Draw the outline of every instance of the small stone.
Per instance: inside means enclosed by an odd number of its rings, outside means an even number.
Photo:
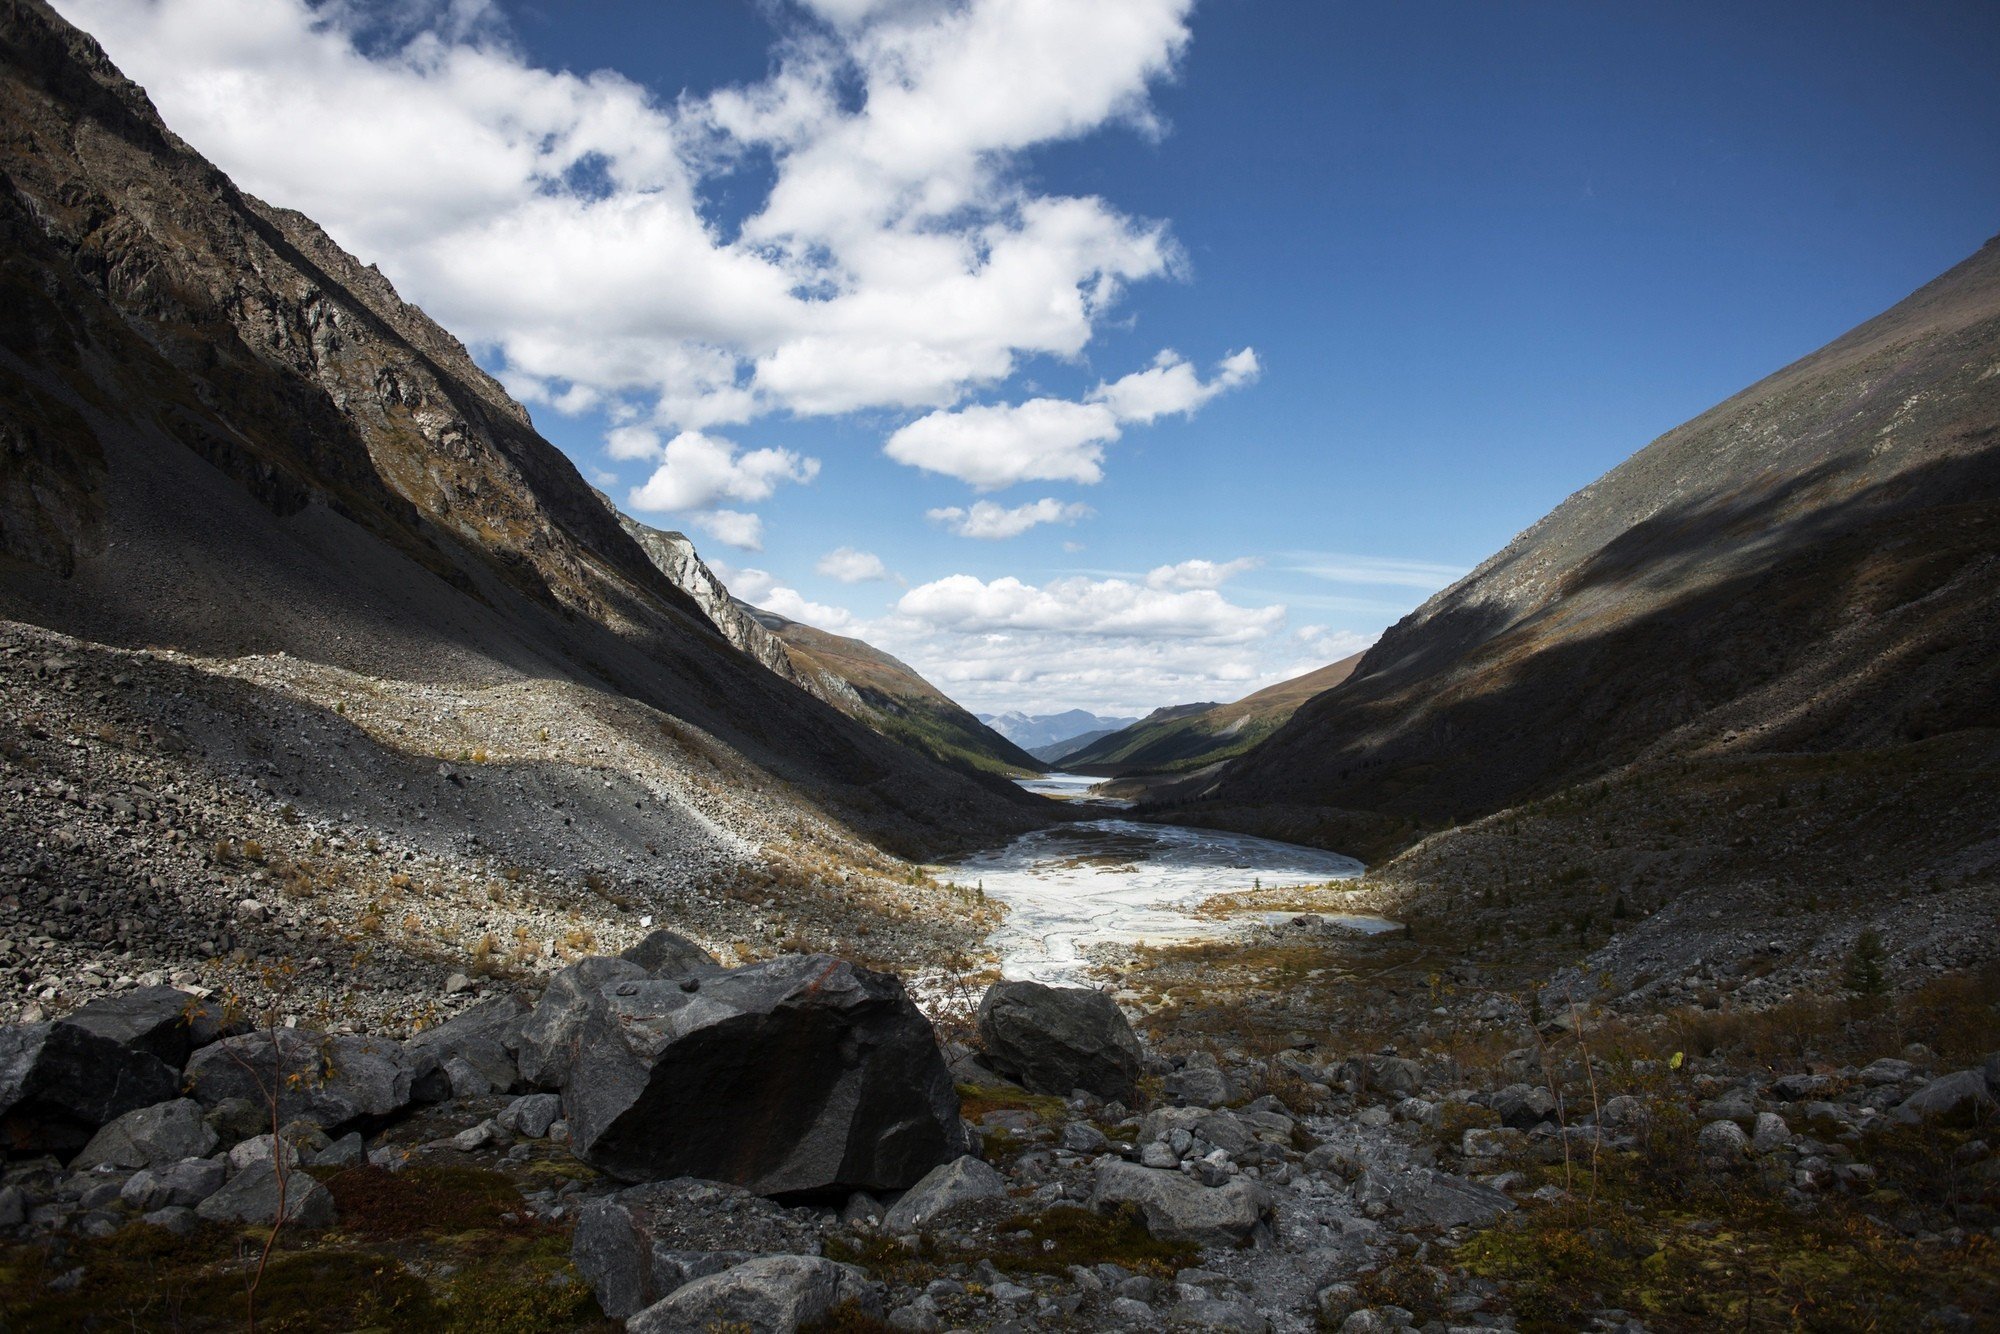
[[[472,984],[471,979],[465,974],[461,972],[454,972],[447,977],[443,985],[444,994],[450,996],[459,994],[469,989]]]

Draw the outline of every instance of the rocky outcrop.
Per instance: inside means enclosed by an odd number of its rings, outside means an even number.
[[[0,1144],[13,1151],[71,1153],[83,1148],[100,1128],[125,1113],[170,1099],[179,1089],[177,1072],[152,1056],[68,1023],[44,1023],[0,1029]]]
[[[149,1054],[177,1069],[183,1066],[193,1051],[218,1039],[247,1031],[247,1025],[240,1017],[227,1014],[223,1003],[168,986],[141,987],[93,1000],[65,1017],[65,1022],[132,1049]]]
[[[889,1232],[901,1234],[915,1231],[930,1219],[960,1204],[975,1200],[1004,1197],[1006,1190],[1006,1180],[992,1167],[975,1157],[965,1156],[935,1168],[897,1200],[884,1217],[883,1226]]]
[[[479,1002],[434,1028],[423,1030],[404,1044],[410,1061],[414,1096],[421,1101],[511,1091],[522,1077],[516,1060],[530,1008],[525,1000],[511,992]]]
[[[762,1334],[787,1334],[825,1319],[839,1305],[864,1305],[873,1286],[860,1270],[822,1258],[802,1256],[768,1256],[749,1260],[727,1271],[695,1280],[628,1321],[627,1329],[637,1334],[686,1334],[717,1329],[746,1329]]]
[[[186,1069],[189,1094],[210,1108],[230,1099],[242,1099],[254,1105],[266,1105],[275,1092],[280,1120],[303,1119],[330,1130],[364,1119],[387,1117],[411,1105],[414,1066],[402,1044],[387,1039],[350,1035],[328,1035],[301,1029],[283,1029],[226,1039],[197,1052]]]
[[[681,980],[640,978],[611,982],[573,1002],[579,1014],[562,1094],[577,1156],[615,1177],[632,1180],[691,1175],[732,1182],[766,1195],[902,1189],[965,1150],[957,1099],[930,1026],[894,978],[829,956],[807,954]]]
[[[606,985],[650,976],[642,965],[622,958],[591,956],[559,971],[551,978],[522,1028],[519,1041],[518,1066],[523,1079],[545,1089],[560,1089],[568,1082],[570,1067],[578,1052],[582,1029],[599,990]]]
[[[102,1167],[130,1170],[164,1167],[190,1158],[202,1158],[215,1151],[220,1138],[206,1120],[202,1105],[192,1099],[182,1098],[141,1108],[123,1114],[98,1131],[71,1165],[74,1171]]]
[[[990,986],[978,1009],[978,1027],[987,1062],[998,1072],[1035,1092],[1065,1096],[1079,1088],[1106,1100],[1132,1101],[1142,1066],[1142,1051],[1127,1019],[1108,996],[1090,989],[1053,987],[1030,981],[1002,982]]]
[[[657,929],[618,957],[639,966],[655,978],[677,978],[684,975],[709,973],[719,970],[720,964],[712,955],[698,945],[673,931]]]

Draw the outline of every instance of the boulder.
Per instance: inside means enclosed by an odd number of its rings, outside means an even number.
[[[227,1180],[228,1171],[222,1162],[206,1158],[191,1158],[181,1162],[137,1171],[121,1187],[121,1199],[144,1212],[173,1207],[185,1207],[197,1205],[221,1189]]]
[[[976,1018],[987,1061],[998,1072],[1035,1092],[1065,1097],[1078,1088],[1108,1100],[1133,1101],[1144,1055],[1128,1021],[1108,995],[1085,988],[1061,988],[1028,981],[1001,981],[990,987],[981,1001]]]
[[[675,979],[692,974],[704,974],[722,971],[719,962],[703,948],[682,936],[669,930],[655,930],[637,944],[622,952],[619,957],[638,966],[655,978]]]
[[[1168,1073],[1163,1080],[1163,1093],[1167,1100],[1178,1105],[1203,1108],[1218,1108],[1235,1098],[1235,1089],[1212,1055],[1205,1052],[1196,1052],[1188,1057],[1184,1065]]]
[[[268,1107],[271,1090],[278,1090],[280,1120],[303,1119],[330,1130],[361,1119],[387,1117],[411,1105],[413,1073],[410,1057],[403,1045],[389,1039],[282,1029],[224,1039],[195,1053],[186,1070],[189,1092],[206,1107],[215,1107],[234,1097]]]
[[[1515,1084],[1502,1089],[1493,1096],[1491,1106],[1505,1127],[1520,1130],[1530,1130],[1541,1123],[1558,1119],[1556,1101],[1546,1086]]]
[[[1892,1113],[1895,1120],[1908,1124],[1947,1118],[1971,1118],[1993,1113],[1996,1103],[1982,1071],[1969,1069],[1935,1078],[1900,1103]]]
[[[721,1273],[697,1279],[628,1320],[626,1328],[634,1334],[694,1334],[717,1329],[739,1329],[758,1334],[786,1334],[824,1319],[838,1306],[851,1302],[863,1306],[872,1286],[858,1270],[820,1257],[784,1255],[753,1258]]]
[[[275,1165],[268,1159],[243,1170],[196,1206],[196,1214],[205,1221],[220,1223],[245,1223],[269,1226],[279,1218],[280,1178]],[[293,1170],[285,1172],[282,1185],[284,1219],[291,1225],[316,1228],[330,1226],[337,1216],[331,1193],[305,1171]]]
[[[1369,1166],[1355,1183],[1356,1200],[1378,1199],[1399,1215],[1405,1227],[1449,1228],[1482,1225],[1517,1206],[1501,1191],[1420,1165],[1395,1166],[1380,1164]]]
[[[606,985],[584,1009],[562,1097],[573,1153],[616,1179],[640,1180],[686,1175],[734,1183],[766,1195],[903,1189],[969,1149],[956,1095],[930,1025],[895,978],[825,955],[788,956],[707,976],[692,990],[682,981],[643,978]]]
[[[193,1051],[223,1037],[249,1031],[242,1017],[229,1014],[221,1003],[167,986],[154,986],[105,996],[87,1003],[62,1020],[134,1050],[145,1052],[174,1068],[182,1068]]]
[[[1697,1147],[1704,1159],[1716,1162],[1731,1163],[1739,1161],[1749,1153],[1750,1139],[1741,1126],[1732,1120],[1718,1119],[1705,1124],[1697,1135]]]
[[[975,1157],[965,1156],[935,1168],[906,1192],[887,1212],[884,1222],[885,1230],[897,1234],[910,1233],[947,1209],[970,1200],[1005,1197],[1006,1180],[992,1167]]]
[[[509,993],[485,999],[441,1024],[417,1034],[404,1044],[411,1063],[416,1100],[425,1102],[511,1091],[521,1078],[516,1059],[530,1008],[519,996]]]
[[[173,1099],[179,1091],[179,1075],[155,1057],[68,1023],[45,1023],[0,1029],[0,1150],[56,1153],[66,1157],[85,1147],[98,1130],[124,1113]]]
[[[219,1136],[206,1122],[204,1108],[193,1099],[181,1098],[125,1113],[98,1130],[71,1165],[73,1172],[105,1166],[124,1169],[151,1168],[211,1154],[219,1144]]]
[[[1272,1199],[1261,1185],[1240,1177],[1218,1187],[1203,1186],[1179,1172],[1153,1169],[1116,1159],[1099,1167],[1090,1204],[1101,1213],[1129,1204],[1137,1209],[1149,1233],[1159,1240],[1208,1247],[1228,1247],[1269,1240],[1273,1217]]]
[[[548,1135],[550,1127],[562,1116],[561,1098],[556,1094],[538,1093],[525,1095],[514,1100],[497,1117],[498,1124],[504,1129],[531,1138],[542,1138]]]
[[[517,1060],[520,1077],[530,1084],[549,1090],[559,1089],[565,1084],[584,1020],[604,985],[647,978],[646,972],[639,965],[620,958],[592,956],[556,972],[521,1027]]]

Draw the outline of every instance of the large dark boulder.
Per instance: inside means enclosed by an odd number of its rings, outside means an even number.
[[[559,971],[550,979],[542,995],[525,1020],[520,1033],[517,1060],[519,1073],[527,1083],[546,1089],[559,1089],[567,1082],[570,1066],[577,1052],[582,1025],[593,1000],[606,984],[647,978],[648,972],[638,964],[617,957],[591,956]]]
[[[734,1183],[768,1196],[902,1189],[968,1149],[956,1094],[929,1024],[894,977],[822,955],[788,957],[695,978],[614,980],[583,1000],[563,1100],[576,1155],[620,1180],[645,1180],[687,1175]]]
[[[1080,1088],[1107,1100],[1133,1101],[1144,1055],[1129,1023],[1110,997],[1091,989],[1054,987],[1028,981],[1002,981],[988,988],[978,1010],[978,1026],[988,1065],[1034,1092],[1065,1097]]]
[[[179,1090],[179,1074],[157,1058],[77,1026],[60,1022],[0,1028],[0,1147],[17,1152],[52,1152],[68,1158],[86,1145],[98,1129],[127,1112],[175,1098]]]
[[[239,1016],[230,1014],[221,1002],[167,986],[154,986],[106,996],[85,1004],[62,1021],[136,1050],[143,1051],[177,1069],[184,1066],[192,1052],[223,1037],[246,1032],[249,1025]]]
[[[324,1034],[307,1030],[277,1029],[225,1039],[197,1052],[186,1067],[188,1093],[210,1109],[232,1098],[266,1109],[274,1092],[279,1098],[279,1120],[305,1119],[331,1131],[351,1122],[389,1117],[412,1104],[413,1062],[401,1043],[386,1038]]]

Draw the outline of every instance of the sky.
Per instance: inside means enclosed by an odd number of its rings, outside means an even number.
[[[1350,3],[1231,0],[53,0],[150,93],[169,125],[255,195],[305,212],[469,345],[586,476],[642,521],[684,531],[740,597],[894,652],[971,709],[1135,714],[1169,703],[1232,698],[1349,654],[1645,442],[1899,300],[2000,230],[2000,5],[1970,3]]]

